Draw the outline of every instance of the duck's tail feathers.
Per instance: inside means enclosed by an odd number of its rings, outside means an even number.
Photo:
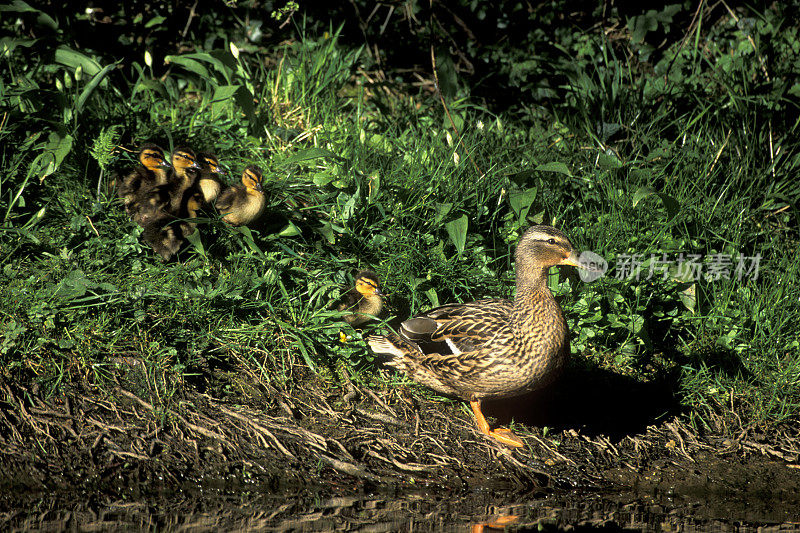
[[[393,340],[385,336],[372,335],[374,336],[368,336],[366,340],[375,355],[375,361],[386,366],[402,369],[404,368],[403,361],[405,355],[404,351],[397,346]]]

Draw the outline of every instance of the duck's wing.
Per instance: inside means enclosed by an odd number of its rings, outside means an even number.
[[[478,351],[485,346],[496,342],[499,335],[504,335],[514,303],[503,299],[488,299],[462,304],[452,304],[439,307],[405,321],[401,324],[400,335],[418,345],[423,354],[455,355]]]

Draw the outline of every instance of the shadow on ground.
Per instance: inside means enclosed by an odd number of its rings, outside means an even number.
[[[571,369],[557,381],[544,389],[520,397],[485,402],[484,410],[487,415],[495,417],[500,425],[508,424],[512,420],[529,426],[546,427],[557,430],[575,429],[588,436],[606,435],[614,440],[644,432],[647,427],[673,417],[680,412],[680,404],[674,392],[675,384],[665,379],[643,383],[631,378],[600,369]]]

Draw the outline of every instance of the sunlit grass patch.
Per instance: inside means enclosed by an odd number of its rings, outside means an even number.
[[[589,31],[565,45],[576,53],[568,65],[560,55],[547,65],[564,84],[544,91],[521,85],[528,99],[495,115],[458,83],[447,101],[457,134],[437,97],[399,81],[383,89],[363,69],[371,61],[364,49],[343,44],[342,27],[301,31],[286,43],[265,45],[214,39],[190,52],[170,54],[161,74],[142,57],[128,58],[115,70],[101,52],[73,51],[52,64],[22,55],[22,45],[3,57],[15,77],[0,98],[11,111],[3,114],[0,251],[2,314],[0,350],[6,374],[58,390],[74,378],[103,387],[113,382],[119,358],[141,362],[143,389],[168,399],[185,380],[208,373],[214,359],[234,363],[265,383],[297,388],[310,373],[334,380],[341,363],[360,383],[427,394],[403,377],[376,369],[362,338],[380,322],[357,330],[342,325],[327,308],[361,268],[375,269],[385,286],[393,317],[444,303],[513,294],[513,249],[522,231],[537,222],[564,228],[576,246],[606,257],[612,269],[590,285],[570,273],[551,274],[550,287],[559,297],[571,328],[575,364],[612,370],[639,379],[674,379],[689,417],[700,427],[720,431],[791,419],[800,403],[797,244],[797,105],[788,96],[797,90],[776,74],[789,71],[788,37],[776,34],[760,19],[754,23],[775,40],[751,44],[744,29],[727,23],[709,29],[707,49],[669,40],[658,54],[641,43]],[[217,153],[234,183],[247,163],[266,169],[267,215],[249,228],[230,228],[213,211],[198,219],[198,238],[171,264],[156,258],[103,183],[133,165],[136,146],[150,140],[170,149],[184,142]],[[782,89],[766,90],[762,47],[775,47],[774,78]],[[759,270],[737,270],[740,260],[759,257]],[[538,58],[514,64],[519,72],[543,67]],[[244,390],[242,383],[216,389],[222,395]],[[697,256],[697,271],[685,271],[688,257]]]

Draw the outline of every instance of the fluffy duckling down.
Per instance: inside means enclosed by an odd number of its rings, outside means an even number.
[[[140,165],[128,174],[117,178],[115,182],[118,197],[122,200],[126,213],[135,218],[142,205],[143,200],[147,198],[152,190],[167,183],[171,166],[166,160],[164,150],[153,144],[146,144],[141,147],[138,156]]]
[[[257,219],[262,213],[266,204],[266,199],[261,184],[264,175],[259,167],[251,165],[244,170],[242,177],[242,184],[232,186],[221,192],[216,202],[216,207],[223,216],[222,220],[232,225],[237,226],[247,225]]]
[[[203,201],[207,204],[212,204],[218,197],[222,189],[222,183],[219,178],[227,174],[220,164],[216,155],[209,153],[202,152],[197,154],[198,161],[202,167],[196,183],[197,187],[202,195]]]
[[[378,276],[370,270],[363,270],[357,274],[354,285],[337,300],[332,304],[331,308],[340,311],[348,311],[352,313],[343,316],[342,320],[353,326],[358,326],[368,322],[381,313],[384,307],[383,294]]]

